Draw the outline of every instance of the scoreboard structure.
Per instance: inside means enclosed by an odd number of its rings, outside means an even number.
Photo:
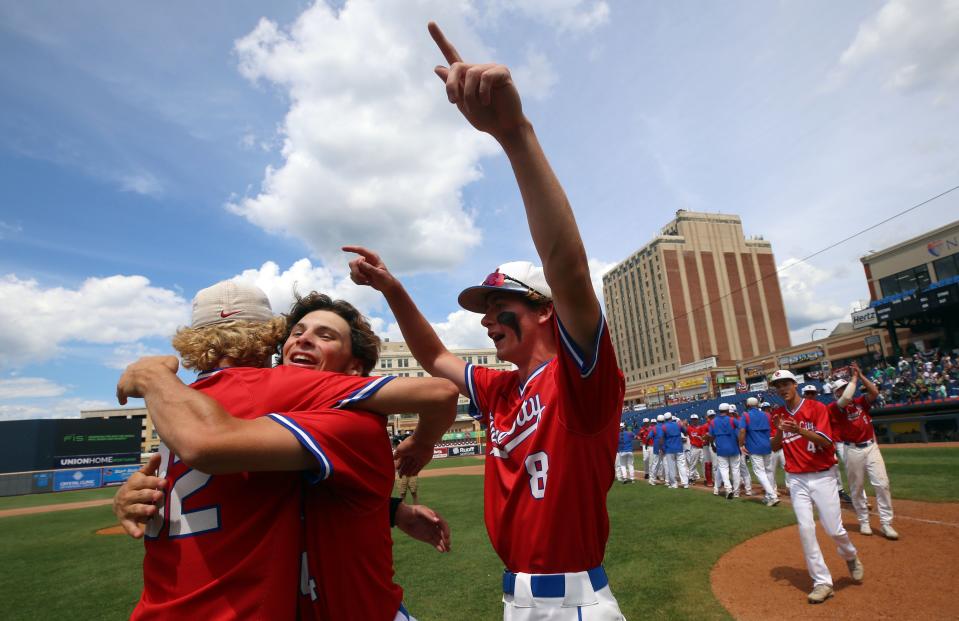
[[[0,422],[0,496],[91,488],[119,484],[139,467],[143,425],[139,419],[114,418],[110,419],[47,419]]]

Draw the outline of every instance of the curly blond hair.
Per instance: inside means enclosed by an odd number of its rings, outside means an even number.
[[[183,366],[201,372],[214,370],[222,359],[229,358],[234,366],[261,367],[267,365],[270,357],[285,337],[287,330],[285,317],[276,317],[271,320],[263,322],[231,321],[199,328],[181,327],[172,339],[173,348],[180,354]]]

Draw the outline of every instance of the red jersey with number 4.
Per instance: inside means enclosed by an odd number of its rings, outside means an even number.
[[[837,402],[831,403],[828,407],[834,431],[837,436],[837,441],[857,443],[863,443],[874,439],[875,435],[870,414],[871,404],[865,396],[859,396],[843,408],[839,407]]]
[[[145,536],[144,589],[131,619],[202,619],[206,621],[241,619],[278,619],[295,617],[301,549],[301,472],[269,472],[210,475],[189,467],[161,444],[160,476],[168,480],[163,508],[148,522]],[[217,400],[233,416],[248,419],[287,409],[313,409],[341,404],[346,406],[374,393],[388,378],[359,377],[290,367],[271,369],[237,368],[225,369],[197,380],[192,386]]]
[[[392,621],[400,607],[403,591],[393,580],[393,563],[389,513],[394,474],[392,448],[383,416],[357,411],[324,410],[312,412],[296,412],[269,415],[285,427],[315,456],[319,465],[305,493],[306,555],[307,568],[300,576],[300,619],[331,621]]]
[[[706,425],[687,425],[687,433],[692,447],[701,448],[703,447],[704,443],[703,435],[709,431]]]
[[[829,446],[821,447],[795,432],[783,432],[783,446],[786,473],[804,473],[819,472],[830,468],[837,463],[833,443],[833,432],[827,407],[818,401],[802,399],[795,411],[789,411],[787,407],[781,406],[774,410],[772,416],[793,419],[802,428],[812,431],[830,441]]]
[[[498,371],[472,365],[466,366],[466,381],[472,403],[471,410],[487,427],[484,511],[487,530],[494,548],[510,572],[553,573],[585,571],[601,564],[609,531],[606,496],[614,478],[614,460],[624,392],[624,379],[617,364],[605,321],[601,316],[592,350],[581,353],[558,320],[553,324],[558,356],[534,370],[522,384],[517,371]]]

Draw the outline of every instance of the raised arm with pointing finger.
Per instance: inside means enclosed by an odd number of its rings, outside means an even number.
[[[503,582],[504,617],[531,620],[581,619],[587,605],[591,619],[622,619],[601,563],[610,529],[604,500],[612,483],[624,383],[590,279],[586,255],[570,206],[537,140],[506,66],[466,64],[434,23],[428,29],[449,64],[434,69],[445,84],[447,96],[474,127],[493,136],[501,144],[512,165],[523,199],[531,234],[543,268],[522,260],[501,264],[478,285],[464,289],[456,300],[463,308],[482,315],[481,323],[495,346],[497,359],[515,364],[516,371],[499,371],[468,363],[446,349],[413,300],[375,252],[355,245],[343,249],[359,255],[350,262],[352,280],[383,292],[413,355],[430,374],[451,380],[471,402],[471,413],[487,427],[484,512],[490,540],[507,569]],[[549,583],[562,589],[540,587]]]

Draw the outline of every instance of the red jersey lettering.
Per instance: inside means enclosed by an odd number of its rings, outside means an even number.
[[[585,571],[602,563],[609,528],[605,497],[615,477],[613,468],[625,383],[618,367],[604,318],[600,319],[594,350],[584,355],[570,340],[558,320],[554,325],[559,355],[537,368],[522,385],[517,371],[497,371],[468,364],[466,374],[472,405],[488,428],[484,494],[485,523],[493,546],[509,571],[533,573],[555,573]]]
[[[819,472],[836,465],[835,449],[832,443],[822,448],[796,432],[784,432],[782,441],[785,460],[785,470],[790,473],[800,473]],[[802,428],[813,432],[833,442],[833,433],[828,411],[825,405],[815,400],[807,400],[803,399],[794,412],[790,412],[786,407],[780,406],[773,412],[773,416],[793,419]]]
[[[843,408],[839,407],[837,402],[831,403],[828,408],[837,441],[857,443],[863,443],[874,439],[875,435],[870,414],[871,404],[865,396],[859,396]]]

